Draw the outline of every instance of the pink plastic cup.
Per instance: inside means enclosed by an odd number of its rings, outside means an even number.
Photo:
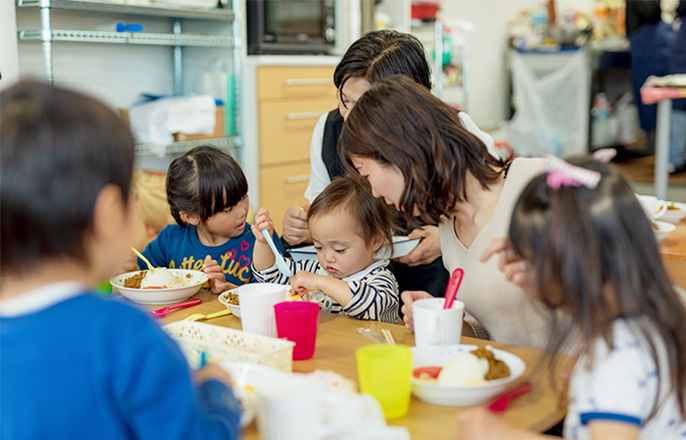
[[[316,340],[318,320],[320,307],[318,303],[302,301],[290,301],[278,303],[274,306],[278,338],[284,338],[296,344],[293,350],[293,360],[303,360],[311,358],[314,353]]]

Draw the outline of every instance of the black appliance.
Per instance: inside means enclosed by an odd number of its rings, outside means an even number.
[[[248,44],[248,54],[328,54],[333,48],[336,40],[335,19],[335,0],[246,0],[246,9]]]

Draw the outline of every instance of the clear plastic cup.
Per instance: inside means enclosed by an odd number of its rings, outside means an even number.
[[[303,360],[311,358],[314,354],[315,350],[319,312],[320,308],[318,303],[303,301],[289,301],[279,303],[274,306],[278,338],[284,338],[296,344],[293,350],[293,360]]]
[[[356,354],[360,392],[372,395],[380,404],[386,419],[393,419],[401,417],[408,413],[411,391],[412,363],[412,352],[408,346],[400,345],[374,344],[362,347],[357,350]]]

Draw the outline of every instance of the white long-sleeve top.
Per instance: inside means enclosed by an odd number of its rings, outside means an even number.
[[[310,204],[324,189],[331,181],[326,167],[322,158],[322,145],[326,120],[329,113],[325,113],[319,119],[314,129],[311,142],[310,155],[311,170],[309,183],[304,195]],[[495,157],[499,157],[496,152],[493,138],[487,133],[481,130],[467,113],[460,111],[458,117],[466,130],[478,137],[486,146],[489,152]]]
[[[387,268],[389,260],[379,260],[357,273],[341,279],[346,282],[353,295],[352,299],[346,305],[342,306],[326,295],[313,295],[319,300],[321,310],[333,313],[340,313],[356,319],[369,320],[375,320],[396,324],[398,316],[399,302],[398,284],[392,272]],[[282,274],[275,265],[259,272],[252,265],[252,269],[256,282],[286,284],[290,283],[290,277]],[[301,260],[297,261],[287,258],[285,259],[293,274],[304,271],[330,277],[331,275],[323,269],[318,260]]]

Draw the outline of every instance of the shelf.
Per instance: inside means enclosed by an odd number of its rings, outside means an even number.
[[[230,9],[226,9],[214,8],[210,9],[190,8],[183,8],[160,4],[159,6],[153,5],[144,6],[110,3],[98,3],[89,1],[67,0],[17,0],[17,7],[34,8],[43,7],[43,5],[55,10],[80,11],[136,15],[159,16],[163,17],[180,18],[200,19],[220,21],[232,21],[235,17],[234,12]]]
[[[53,41],[118,44],[153,45],[164,46],[205,47],[234,47],[234,38],[229,36],[221,36],[190,34],[145,33],[90,31],[64,30],[53,30],[49,32]],[[32,41],[39,42],[43,41],[43,31],[37,30],[23,30],[18,32],[18,38],[23,41]]]
[[[136,144],[136,154],[140,156],[149,156],[169,154],[181,154],[197,146],[209,144],[218,148],[232,152],[236,149],[239,142],[239,138],[233,137],[226,137],[222,138],[212,138],[189,141],[175,142],[168,145]]]

